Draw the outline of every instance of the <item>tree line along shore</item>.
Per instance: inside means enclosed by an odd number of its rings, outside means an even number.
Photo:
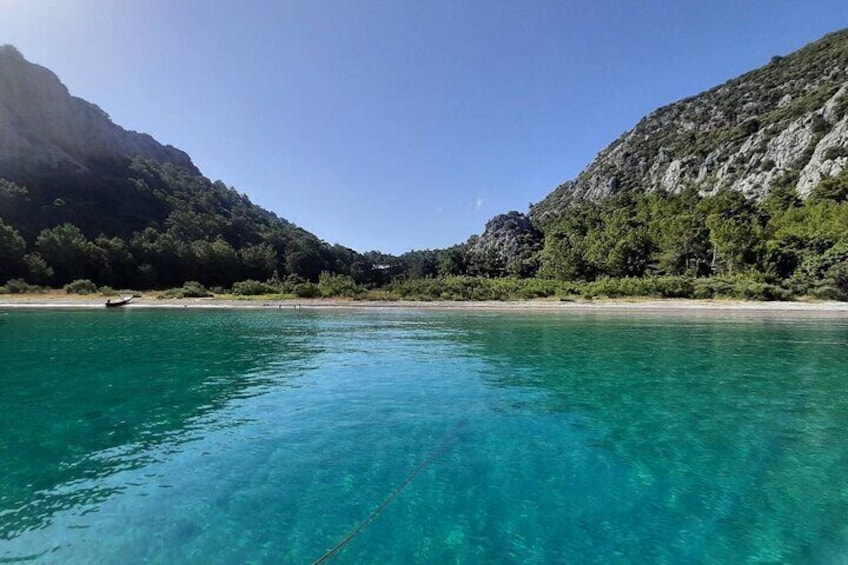
[[[6,293],[38,292],[42,288],[66,288],[71,292],[109,292],[110,288],[155,289],[174,296],[208,292],[246,296],[258,295],[368,297],[394,299],[498,300],[546,297],[646,296],[685,298],[728,298],[783,300],[801,297],[843,300],[848,296],[848,172],[822,181],[805,200],[798,197],[789,178],[758,200],[730,190],[707,195],[694,189],[671,192],[626,191],[597,201],[579,200],[538,225],[538,238],[518,239],[508,253],[475,245],[478,238],[446,249],[413,251],[397,256],[376,252],[362,253],[325,242],[251,203],[235,190],[172,166],[136,159],[112,177],[87,185],[84,177],[47,180],[25,187],[3,180],[0,186],[0,291]],[[91,207],[103,206],[105,192],[117,190],[114,183],[129,183],[150,209],[139,210],[137,193],[131,209],[118,206],[92,213]],[[62,194],[74,194],[73,202],[46,202],[62,182]],[[87,191],[94,193],[87,201],[81,196]]]

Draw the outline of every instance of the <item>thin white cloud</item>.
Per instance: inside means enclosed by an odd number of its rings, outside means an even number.
[[[483,198],[481,197],[477,197],[475,203],[475,210],[479,211],[481,209],[485,202]]]

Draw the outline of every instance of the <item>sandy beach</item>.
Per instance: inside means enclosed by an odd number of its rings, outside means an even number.
[[[736,313],[745,314],[768,313],[848,316],[848,302],[821,301],[773,302],[726,300],[664,299],[613,299],[564,301],[548,299],[509,301],[376,301],[326,298],[320,299],[265,300],[257,299],[246,300],[211,298],[159,299],[152,297],[140,297],[121,309],[237,309],[378,310],[407,309],[437,311],[548,312],[632,312],[679,313],[697,315],[716,313],[729,314]],[[0,295],[0,309],[105,309],[106,298],[49,294],[45,295]]]

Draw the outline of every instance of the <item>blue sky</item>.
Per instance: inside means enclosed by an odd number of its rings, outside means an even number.
[[[491,216],[514,209],[522,211],[586,166],[597,152],[656,107],[699,92],[848,25],[848,3],[841,1],[581,1],[417,1],[325,0],[212,2],[195,0],[0,0],[0,43],[14,43],[28,59],[55,71],[74,94],[100,105],[121,126],[149,133],[188,152],[206,175],[235,187],[256,202],[333,243],[391,252],[448,246],[480,231]]]

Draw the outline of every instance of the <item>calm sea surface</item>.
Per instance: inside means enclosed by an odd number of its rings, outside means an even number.
[[[85,563],[312,563],[357,527],[394,492],[397,497],[327,563],[848,563],[848,319],[735,319],[574,314],[515,315],[490,313],[128,310],[87,312],[12,311],[0,316],[0,562]]]

